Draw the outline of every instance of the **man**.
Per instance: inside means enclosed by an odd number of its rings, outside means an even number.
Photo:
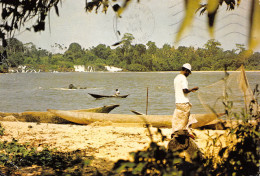
[[[119,96],[120,94],[119,90],[117,89],[116,88],[114,96]]]
[[[190,114],[191,104],[189,101],[189,99],[188,95],[190,92],[194,92],[198,90],[200,88],[196,87],[195,87],[191,89],[188,88],[188,83],[187,78],[191,73],[191,66],[189,63],[185,63],[182,67],[181,73],[177,75],[174,80],[175,99],[176,107],[173,115],[172,122],[172,127],[173,133],[176,131],[183,129],[187,129],[188,127],[188,122],[195,119],[189,119]]]
[[[69,89],[77,89],[77,87],[76,87],[72,84],[70,84],[69,87]]]

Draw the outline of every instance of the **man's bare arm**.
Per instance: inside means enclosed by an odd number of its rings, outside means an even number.
[[[199,88],[200,87],[195,87],[191,89],[183,89],[183,91],[186,95],[188,93],[197,91]]]

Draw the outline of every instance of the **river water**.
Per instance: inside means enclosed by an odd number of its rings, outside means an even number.
[[[63,110],[84,109],[91,108],[114,104],[121,105],[110,113],[132,114],[130,110],[135,110],[144,113],[146,112],[147,92],[148,87],[148,114],[172,114],[175,107],[174,100],[173,79],[180,72],[147,72],[143,73],[131,72],[119,72],[115,73],[103,72],[86,72],[84,73],[73,72],[69,73],[12,73],[0,75],[0,112],[45,111],[48,109],[58,109]],[[190,88],[196,86],[201,88],[220,80],[224,77],[224,72],[194,72],[188,79]],[[128,98],[119,98],[95,99],[87,93],[93,93],[109,95],[113,94],[117,88],[120,90],[121,95],[129,94]],[[191,93],[190,100],[193,105],[191,113],[207,113],[201,105],[196,93]],[[252,89],[255,85],[260,83],[260,72],[247,72],[246,74]],[[86,87],[88,89],[81,89],[73,90],[67,89],[72,82],[75,86]],[[209,95],[208,100],[213,99]]]

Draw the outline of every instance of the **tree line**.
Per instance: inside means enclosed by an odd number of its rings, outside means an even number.
[[[97,71],[104,71],[106,65],[119,67],[126,71],[179,71],[183,63],[190,63],[195,71],[209,71],[224,70],[224,66],[229,70],[235,70],[243,64],[247,70],[259,70],[260,66],[260,53],[251,51],[251,55],[249,58],[245,56],[248,51],[243,44],[237,44],[235,49],[225,51],[221,46],[221,43],[213,39],[207,41],[203,48],[199,48],[180,46],[176,48],[165,43],[160,49],[156,46],[155,42],[149,41],[146,45],[142,44],[132,44],[134,38],[132,34],[126,33],[119,44],[114,47],[103,44],[87,49],[82,48],[80,44],[76,43],[71,43],[68,48],[64,48],[59,43],[52,46],[66,51],[63,53],[52,53],[44,49],[38,48],[32,43],[28,43],[24,44],[16,38],[7,39],[8,44],[7,49],[8,56],[5,63],[0,66],[0,71],[5,72],[8,67],[17,67],[20,65],[25,65],[29,68],[44,71],[74,71],[74,65],[85,65],[86,67],[91,66]],[[4,50],[0,45],[0,51]]]

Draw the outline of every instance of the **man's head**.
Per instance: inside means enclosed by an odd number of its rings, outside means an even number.
[[[182,75],[183,73],[186,77],[190,76],[188,75],[191,74],[191,65],[189,63],[185,63],[184,65],[183,63],[182,70]]]

